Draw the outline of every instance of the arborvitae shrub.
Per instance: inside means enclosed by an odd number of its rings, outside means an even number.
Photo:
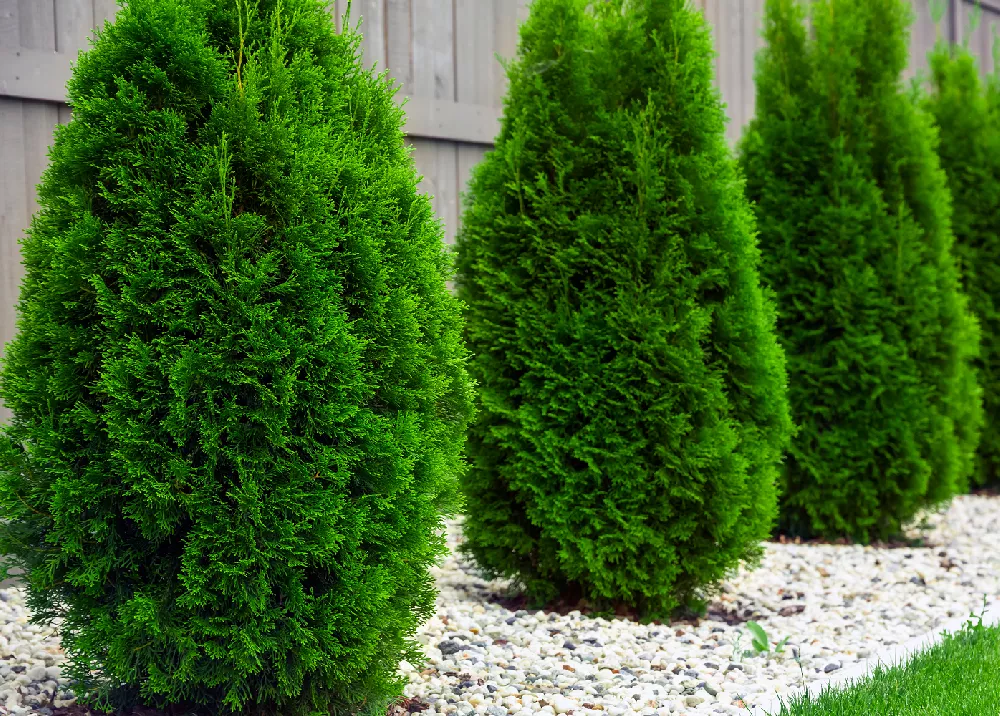
[[[457,479],[471,403],[459,304],[445,289],[450,263],[427,198],[420,195],[389,84],[362,68],[355,34],[337,35],[322,0],[131,0],[91,51],[80,58],[68,90],[75,118],[58,133],[40,192],[40,207],[23,246],[26,273],[19,305],[19,335],[7,349],[1,395],[15,417],[4,433],[0,504],[6,523],[0,549],[26,568],[30,607],[38,619],[61,617],[62,643],[98,704],[199,705],[209,712],[293,714],[381,711],[398,692],[397,663],[418,653],[413,631],[433,611],[434,591],[428,568],[444,550],[441,514],[456,507]]]
[[[1000,483],[1000,259],[1000,115],[989,94],[996,92],[996,80],[985,84],[981,81],[976,59],[963,47],[951,47],[942,41],[930,55],[930,92],[925,101],[926,108],[934,119],[940,136],[939,155],[942,167],[946,173],[953,200],[952,224],[955,237],[955,252],[970,307],[979,321],[982,334],[981,351],[977,366],[986,419],[976,457],[975,484]]]
[[[486,573],[515,579],[536,601],[579,596],[595,606],[630,605],[649,615],[666,614],[744,560],[754,559],[774,520],[776,468],[789,433],[783,357],[774,334],[772,305],[761,293],[752,218],[724,134],[724,112],[712,81],[713,45],[703,18],[683,0],[537,0],[521,33],[518,59],[508,69],[510,87],[496,148],[474,172],[458,243],[458,292],[467,304],[467,335],[483,403],[470,435],[471,467],[463,481],[467,497],[466,548]]]
[[[815,0],[812,4],[812,34],[806,31],[804,6],[797,0],[769,0],[765,7],[765,45],[757,64],[757,114],[743,139],[742,154],[749,197],[756,203],[764,280],[778,293],[778,331],[787,355],[792,416],[799,429],[785,464],[780,528],[803,536],[850,536],[861,540],[892,535],[923,506],[945,500],[968,481],[981,421],[980,393],[971,364],[978,347],[978,328],[967,307],[952,251],[949,192],[935,152],[937,139],[929,118],[903,90],[900,77],[907,61],[909,6],[904,0]]]

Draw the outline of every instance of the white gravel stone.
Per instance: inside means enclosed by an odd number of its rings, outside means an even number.
[[[991,601],[1000,598],[1000,497],[960,497],[944,512],[927,515],[922,535],[927,546],[895,548],[808,544],[768,544],[759,570],[741,570],[726,582],[710,606],[708,616],[696,624],[644,625],[629,621],[588,618],[575,611],[565,615],[521,611],[513,613],[495,603],[507,586],[478,579],[473,565],[454,553],[435,573],[439,589],[438,614],[423,627],[418,637],[427,647],[428,663],[408,673],[407,695],[431,704],[427,714],[460,714],[468,704],[505,706],[510,713],[636,714],[746,714],[743,704],[763,703],[800,685],[829,678],[828,665],[848,666],[883,648],[932,631],[948,620],[982,608],[984,595]],[[774,642],[789,637],[782,654],[749,655],[751,639],[742,622],[752,618],[760,623]],[[476,691],[461,686],[479,680],[514,690],[517,709],[498,692]],[[445,656],[435,647],[444,641],[461,643],[462,650]],[[453,524],[448,531],[453,548],[461,542],[461,525]]]
[[[427,664],[402,663],[400,671],[409,681],[405,693],[430,705],[424,715],[512,716],[571,714],[578,716],[614,716],[684,714],[747,714],[744,705],[763,703],[798,686],[824,680],[881,649],[933,631],[946,622],[981,609],[985,595],[990,602],[1000,598],[1000,497],[960,497],[945,511],[925,516],[924,547],[896,548],[768,543],[760,569],[735,573],[712,602],[707,617],[695,623],[651,624],[591,618],[574,611],[564,615],[533,611],[512,612],[495,602],[508,585],[478,579],[473,565],[454,553],[434,572],[440,591],[437,614],[418,632],[427,657]],[[71,705],[71,685],[62,675],[63,657],[54,628],[29,625],[22,589],[4,589],[0,599],[0,712],[35,715],[41,707]],[[742,623],[750,617],[760,623],[774,642],[789,637],[783,653],[757,657],[749,653],[751,639]],[[460,524],[448,526],[452,548],[461,542]]]

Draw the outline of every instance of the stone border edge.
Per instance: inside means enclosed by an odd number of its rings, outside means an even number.
[[[816,696],[829,687],[840,688],[869,677],[878,665],[891,667],[907,661],[915,654],[939,643],[945,633],[953,634],[962,630],[972,617],[966,617],[950,619],[936,629],[921,636],[915,637],[903,643],[882,649],[866,659],[852,664],[829,678],[820,679],[790,690],[786,694],[772,697],[759,704],[749,706],[749,712],[755,716],[778,716],[783,705],[788,703],[790,699],[803,695]],[[994,626],[1000,624],[1000,601],[994,601],[982,611],[982,622],[984,626]]]

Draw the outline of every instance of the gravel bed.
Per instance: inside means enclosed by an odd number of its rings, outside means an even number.
[[[406,694],[420,713],[501,716],[540,713],[601,715],[691,713],[747,714],[747,708],[809,682],[821,680],[883,648],[931,632],[945,622],[982,608],[984,594],[990,602],[1000,599],[1000,497],[960,497],[947,510],[924,518],[926,547],[897,548],[769,543],[760,569],[735,575],[711,604],[708,617],[697,622],[643,625],[626,620],[508,609],[496,602],[506,594],[506,584],[484,582],[464,559],[452,555],[434,572],[439,586],[438,613],[422,629],[418,637],[425,646],[427,663],[401,666],[409,679]],[[22,590],[0,589],[0,714],[52,714],[52,709],[72,704],[72,694],[61,677],[58,639],[52,630],[28,624]],[[742,620],[758,620],[774,641],[789,639],[781,654],[751,656],[750,636]],[[460,524],[448,527],[452,547],[461,541]]]

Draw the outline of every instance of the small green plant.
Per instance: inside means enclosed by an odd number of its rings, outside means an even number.
[[[737,664],[741,663],[744,656],[744,653],[741,647],[743,636],[743,632],[740,630],[736,630],[736,637],[733,643],[733,654],[732,661]]]
[[[797,647],[792,647],[792,654],[794,659],[800,670],[800,683],[803,684],[806,682],[806,676],[804,672],[804,666],[801,655],[801,646]]]
[[[765,630],[755,621],[748,621],[747,626],[752,636],[751,644],[757,654],[769,651],[768,637]]]
[[[978,614],[974,611],[970,611],[969,617],[965,624],[966,631],[977,632],[985,629],[984,622],[985,613],[988,607],[988,595],[984,593],[983,598],[983,606]]]
[[[747,622],[747,628],[751,632],[752,638],[751,644],[754,650],[755,654],[770,653],[771,649],[771,643],[765,630],[758,622],[752,620]],[[779,654],[783,654],[790,637],[788,636],[777,642],[773,642],[774,646],[774,653]]]

